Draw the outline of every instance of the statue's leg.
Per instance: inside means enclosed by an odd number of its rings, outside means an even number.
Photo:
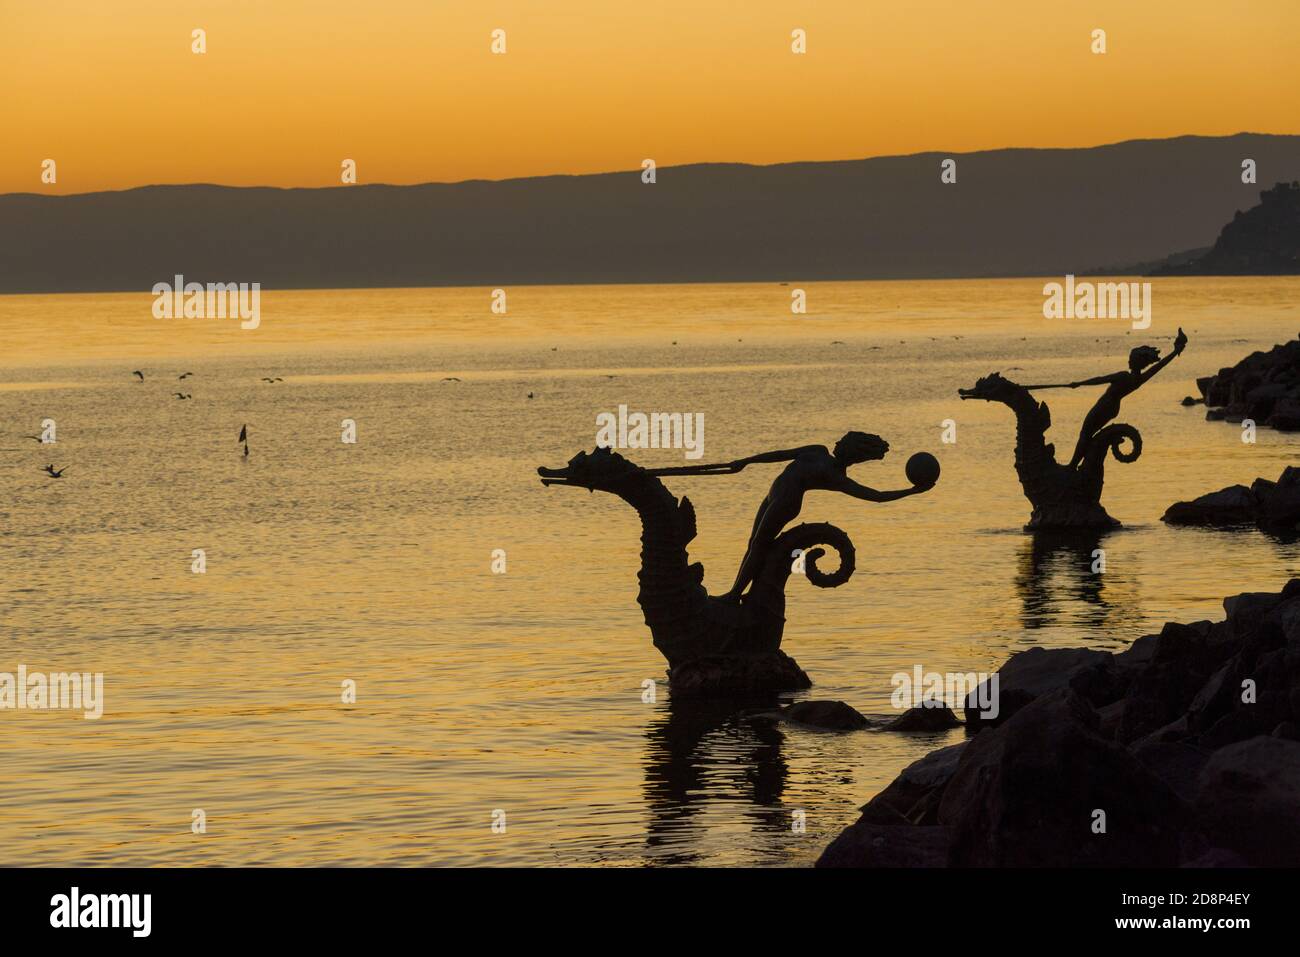
[[[1077,468],[1084,458],[1089,444],[1095,435],[1099,431],[1118,414],[1118,408],[1109,403],[1098,402],[1090,411],[1085,418],[1082,426],[1077,444],[1068,467]]]
[[[746,554],[742,562],[732,589],[723,598],[730,600],[738,599],[762,568],[772,543],[798,511],[797,506],[793,512],[779,502],[766,498],[757,515]]]

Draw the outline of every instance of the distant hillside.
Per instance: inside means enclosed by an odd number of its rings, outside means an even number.
[[[1177,252],[1153,261],[1138,263],[1128,263],[1120,265],[1106,265],[1086,271],[1080,275],[1096,276],[1153,275],[1168,267],[1180,265],[1191,262],[1205,255],[1211,247],[1203,246],[1193,249]]]
[[[1152,273],[1156,275],[1259,275],[1300,274],[1300,182],[1282,182],[1260,193],[1260,204],[1244,212],[1238,210],[1230,223],[1224,226],[1215,244],[1205,255],[1183,264],[1169,264]]]
[[[1300,136],[1243,135],[1135,141],[1087,149],[1010,149],[964,154],[929,153],[851,161],[757,166],[717,164],[659,168],[655,185],[642,184],[640,171],[411,186],[361,185],[322,189],[232,188],[206,185],[164,186],[69,196],[0,195],[0,292],[144,290],[181,272],[190,281],[261,282],[265,288],[692,281],[752,281],[1062,275],[1117,262],[1154,262],[1172,250],[1205,247],[1252,188],[1240,184],[1241,159],[1254,158],[1263,176],[1300,178]],[[957,161],[957,183],[940,183],[940,162],[951,154]]]

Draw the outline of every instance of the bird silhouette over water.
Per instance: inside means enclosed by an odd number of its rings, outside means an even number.
[[[143,382],[145,378],[143,372],[139,370],[135,370],[132,374],[135,376],[137,376],[140,382]]]
[[[187,372],[178,376],[178,380],[183,380],[193,375],[193,372]]]
[[[458,382],[463,381],[457,377],[445,377],[440,381],[451,381]]]
[[[192,394],[176,392],[172,394],[177,398],[181,400],[188,399],[192,398]]]
[[[61,478],[67,468],[66,466],[62,469],[56,470],[52,464],[48,464],[43,470],[52,478]]]
[[[280,377],[262,377],[261,381],[272,384],[278,382],[282,382],[284,378]]]
[[[237,441],[243,443],[243,454],[244,458],[247,458],[249,454],[249,449],[247,441],[247,426],[245,423],[242,427]]]

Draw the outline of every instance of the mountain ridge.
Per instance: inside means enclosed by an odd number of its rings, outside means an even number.
[[[642,184],[639,170],[435,183],[298,187],[159,184],[79,194],[0,194],[0,293],[144,290],[179,273],[196,281],[261,282],[264,288],[311,288],[648,282],[806,281],[1080,275],[1109,262],[1158,262],[1172,249],[1208,247],[1222,226],[1259,187],[1240,183],[1241,160],[1256,159],[1261,182],[1300,178],[1300,135],[1239,133],[1231,136],[1130,140],[1084,148],[1011,147],[963,153],[935,151],[861,159],[755,164],[710,162],[658,168],[656,184]],[[957,183],[940,183],[940,159],[957,160]]]

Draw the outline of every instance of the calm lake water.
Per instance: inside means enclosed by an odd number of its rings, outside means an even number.
[[[885,505],[814,492],[803,518],[838,523],[858,545],[858,573],[835,591],[791,579],[785,645],[816,682],[802,697],[842,699],[870,716],[890,717],[891,675],[902,670],[986,671],[1030,645],[1118,648],[1167,621],[1219,618],[1224,595],[1278,587],[1300,569],[1300,547],[1259,534],[1170,529],[1158,521],[1168,503],[1283,470],[1297,439],[1264,431],[1244,445],[1240,429],[1178,406],[1195,379],[1300,331],[1300,280],[1156,280],[1152,328],[1135,333],[1121,320],[1044,320],[1041,280],[807,284],[808,316],[790,315],[790,288],[774,284],[510,288],[507,316],[492,315],[489,289],[263,292],[258,330],[219,320],[154,320],[148,294],[0,297],[0,669],[104,672],[105,714],[0,710],[0,737],[11,773],[0,796],[0,863],[8,865],[642,865],[647,864],[806,865],[902,767],[955,735],[826,734],[674,706],[636,601],[640,526],[632,509],[613,497],[539,485],[534,470],[594,446],[596,414],[617,409],[705,413],[705,462],[836,438],[851,428],[883,434],[894,451],[850,473],[875,488],[901,487],[906,456],[922,448],[940,456],[944,475],[932,493]],[[1029,515],[1012,467],[1014,421],[1005,406],[958,401],[957,389],[996,369],[1026,381],[1065,381],[1117,370],[1140,341],[1167,348],[1179,324],[1192,338],[1186,353],[1124,406],[1147,443],[1137,463],[1108,462],[1105,505],[1127,528],[1104,538],[1106,574],[1091,574],[1091,549],[1043,554],[1020,528]],[[756,507],[778,469],[756,465],[737,475],[669,480],[696,504],[700,532],[691,550],[715,593],[731,585]],[[1063,457],[1097,390],[1047,392]],[[647,466],[685,465],[681,450],[627,453]],[[46,417],[57,422],[56,446],[30,441]],[[356,420],[357,444],[340,442],[342,419]],[[206,550],[207,573],[191,573],[192,549]],[[943,420],[956,420],[957,443],[940,443]],[[492,550],[506,550],[507,573],[492,574]],[[251,454],[245,462],[235,436],[247,422]],[[193,810],[206,812],[207,834],[191,833]],[[356,704],[341,703],[343,681],[356,681]],[[60,481],[42,475],[46,463],[69,467]],[[645,679],[659,681],[654,702],[642,701]],[[805,812],[806,834],[791,830],[794,810]],[[505,811],[506,833],[493,833],[494,810]]]

